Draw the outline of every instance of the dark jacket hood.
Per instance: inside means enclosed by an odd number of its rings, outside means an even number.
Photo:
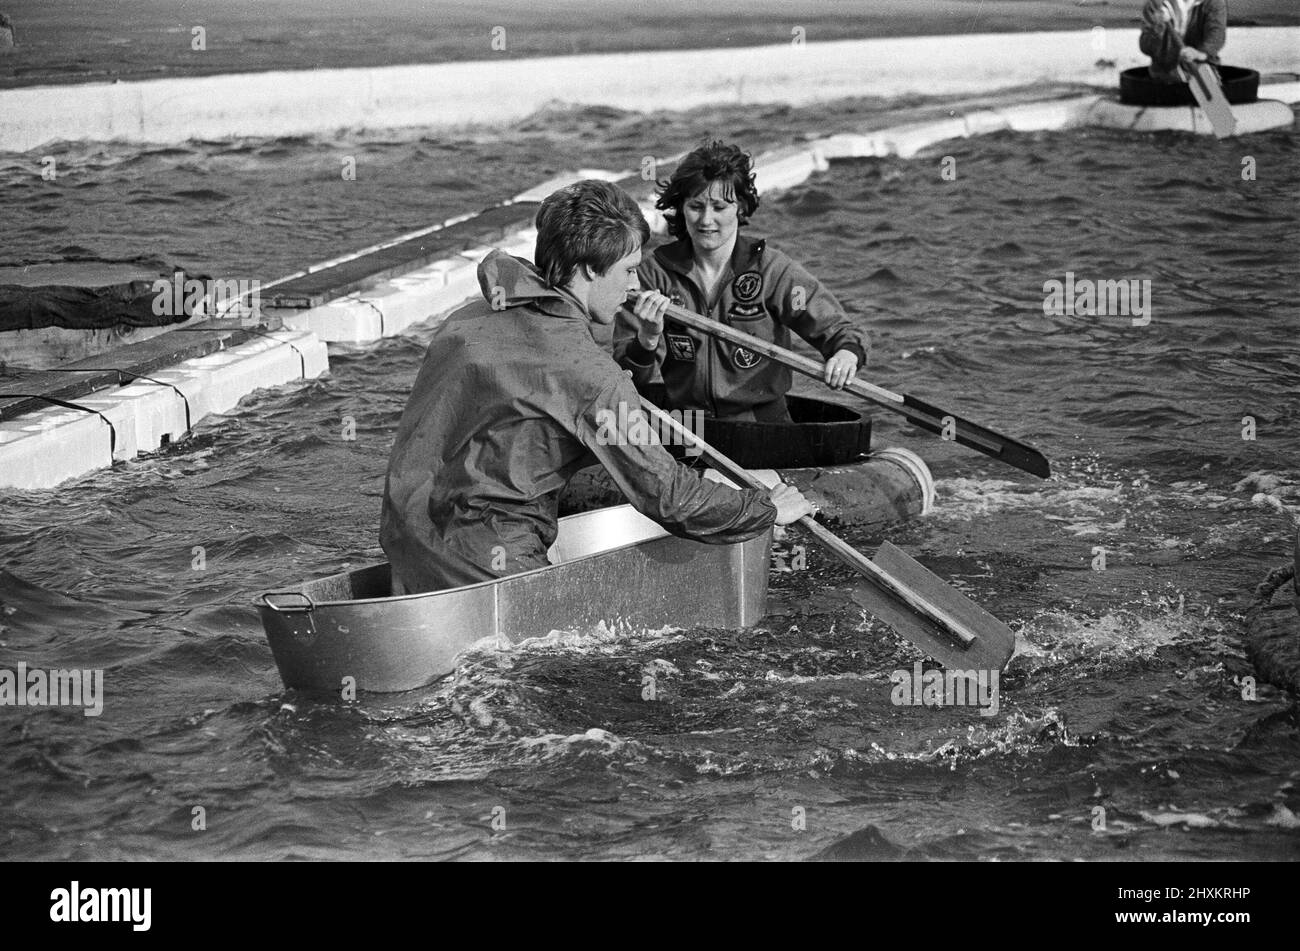
[[[588,315],[583,307],[568,292],[548,286],[532,263],[496,248],[488,254],[478,266],[478,281],[485,300],[496,309],[530,305],[535,309],[554,317],[587,319]]]

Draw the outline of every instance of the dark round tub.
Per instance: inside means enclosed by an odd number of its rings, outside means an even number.
[[[1197,104],[1187,83],[1159,83],[1150,77],[1147,66],[1125,69],[1120,76],[1120,101],[1126,104],[1142,106],[1193,106]],[[1218,66],[1218,70],[1227,100],[1231,105],[1257,102],[1260,76],[1257,70],[1232,66]]]

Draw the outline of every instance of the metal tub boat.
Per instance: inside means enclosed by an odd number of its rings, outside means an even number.
[[[731,628],[751,626],[766,614],[771,532],[740,544],[709,545],[675,537],[625,504],[561,518],[548,567],[460,588],[392,597],[389,564],[382,563],[308,582],[296,590],[264,593],[256,602],[280,675],[287,688],[339,692],[351,677],[357,690],[395,692],[422,687],[454,671],[458,654],[484,638],[499,637],[511,642],[557,630],[587,629],[601,623],[612,629],[705,626]]]

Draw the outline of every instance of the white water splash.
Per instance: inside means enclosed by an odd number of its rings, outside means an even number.
[[[1143,819],[1160,827],[1167,827],[1181,824],[1184,828],[1213,828],[1226,824],[1203,813],[1191,812],[1169,811],[1147,812],[1142,810],[1141,815]]]
[[[1234,492],[1243,494],[1249,492],[1251,504],[1262,507],[1271,508],[1286,515],[1296,523],[1300,523],[1300,472],[1274,472],[1262,470],[1249,473],[1232,488]]]
[[[602,620],[594,626],[582,629],[553,630],[542,636],[523,639],[513,645],[513,649],[520,653],[545,653],[561,651],[583,654],[606,654],[624,651],[634,645],[641,648],[661,642],[668,643],[682,639],[682,628],[668,626],[652,629],[633,625],[617,620],[611,625]]]
[[[1198,641],[1223,633],[1225,627],[1217,618],[1182,610],[1173,604],[1171,598],[1162,598],[1153,603],[1157,613],[1152,616],[1144,616],[1128,610],[1110,611],[1096,618],[1060,610],[1044,610],[1028,620],[1017,633],[1016,654],[1036,658],[1050,658],[1060,655],[1120,656],[1145,659],[1151,657],[1158,649],[1186,640]]]
[[[832,674],[824,674],[807,676],[794,674],[781,674],[774,670],[768,670],[765,676],[764,681],[787,684],[803,684],[819,682],[846,681],[879,681],[887,683],[887,678],[878,673],[847,672]]]
[[[1079,518],[1104,516],[1103,504],[1119,502],[1123,486],[1080,485],[1054,479],[1034,484],[993,479],[952,478],[939,480],[936,484],[937,501],[934,516],[941,521],[963,521],[998,513],[1031,510],[1057,513],[1056,518],[1063,519],[1060,513]]]

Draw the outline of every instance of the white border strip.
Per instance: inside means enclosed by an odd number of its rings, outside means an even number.
[[[157,383],[143,380],[70,400],[100,414],[54,406],[0,422],[0,488],[31,490],[49,488],[63,481],[158,448],[185,436],[187,400],[191,426],[209,414],[227,412],[251,391],[303,378],[314,378],[329,369],[325,344],[311,333],[279,331],[151,373]],[[110,422],[116,440],[110,461]]]

